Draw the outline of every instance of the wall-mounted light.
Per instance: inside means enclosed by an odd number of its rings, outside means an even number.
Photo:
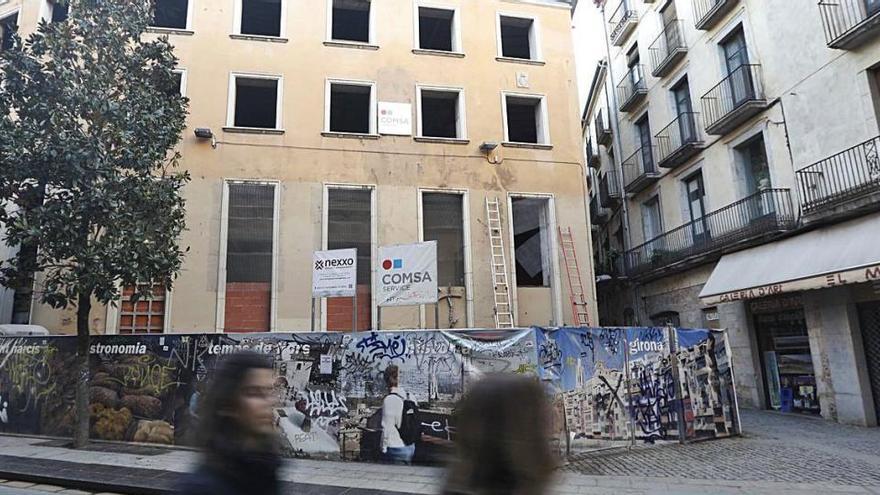
[[[210,128],[197,128],[193,131],[197,139],[205,140],[210,139],[212,148],[216,148],[216,139],[213,132]]]
[[[488,162],[494,164],[500,164],[503,160],[494,153],[498,147],[498,143],[494,142],[486,141],[481,144],[479,148],[482,153],[486,155]]]

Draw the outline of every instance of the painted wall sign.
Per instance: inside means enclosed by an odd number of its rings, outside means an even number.
[[[412,135],[412,105],[407,103],[378,102],[378,134],[407,136]]]
[[[357,276],[357,249],[344,249],[342,250],[316,251],[313,256],[312,287],[313,297],[352,297],[356,296]]]
[[[404,306],[436,303],[438,298],[437,275],[437,245],[436,240],[417,244],[387,246],[379,248],[379,263],[377,279],[377,306]]]

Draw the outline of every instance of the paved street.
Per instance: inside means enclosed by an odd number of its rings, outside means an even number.
[[[746,431],[745,437],[688,445],[644,446],[628,451],[609,452],[580,457],[564,467],[554,491],[554,495],[609,494],[622,495],[653,494],[750,494],[847,493],[880,494],[880,430],[849,427],[816,419],[745,410],[742,415]],[[171,486],[178,473],[187,471],[196,457],[192,451],[127,446],[101,447],[88,451],[72,451],[46,439],[0,436],[0,477],[10,477],[7,470],[53,475],[64,478],[119,482],[129,487],[113,491],[139,493],[139,486],[160,490]],[[286,465],[282,473],[286,492],[337,495],[376,495],[392,493],[433,494],[440,490],[444,470],[436,468],[296,460]],[[39,495],[38,487],[17,483],[0,483],[0,495]]]

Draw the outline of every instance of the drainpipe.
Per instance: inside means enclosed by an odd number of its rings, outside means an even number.
[[[613,73],[613,66],[610,49],[610,42],[605,13],[605,7],[604,2],[601,8],[606,54],[606,65],[607,81],[611,86],[606,85],[606,100],[609,121],[613,135],[614,146],[617,151],[614,155],[614,167],[617,177],[621,195],[622,225],[624,232],[624,257],[624,269],[626,269],[627,261],[627,254],[631,248],[629,210],[622,167],[623,148],[621,138],[615,80]],[[632,297],[631,304],[636,319],[639,320],[638,313],[639,307],[635,289],[631,293]]]

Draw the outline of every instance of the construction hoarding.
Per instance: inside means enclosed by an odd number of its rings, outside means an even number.
[[[733,382],[723,333],[698,330],[636,329],[532,329],[512,330],[429,331],[332,333],[212,334],[148,336],[102,336],[91,339],[91,435],[98,439],[184,445],[192,445],[198,421],[199,403],[214,369],[225,357],[242,349],[274,356],[278,399],[277,424],[288,456],[378,461],[381,431],[377,425],[383,399],[389,393],[382,376],[389,365],[398,367],[401,388],[419,404],[422,435],[416,446],[415,462],[430,463],[444,457],[455,443],[455,404],[474,382],[489,373],[515,373],[543,380],[557,412],[550,427],[560,451],[617,443],[723,437],[738,432]],[[0,338],[0,432],[60,436],[72,435],[75,337]]]

